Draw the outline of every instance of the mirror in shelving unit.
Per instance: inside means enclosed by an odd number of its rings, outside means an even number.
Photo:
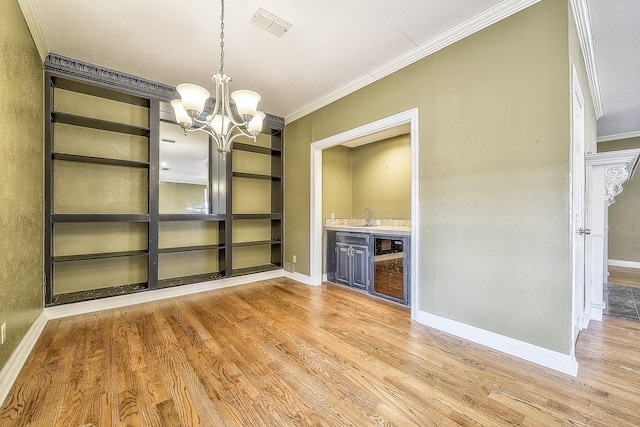
[[[225,212],[225,164],[221,156],[210,156],[211,145],[207,134],[196,132],[185,135],[183,131],[177,124],[160,121],[159,166],[159,214],[219,214]]]

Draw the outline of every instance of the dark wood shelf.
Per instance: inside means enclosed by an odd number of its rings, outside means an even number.
[[[52,77],[53,86],[60,89],[98,97],[115,101],[143,107],[149,108],[149,100],[141,97],[124,92],[120,90],[117,91],[99,86],[85,83],[80,81],[56,77]]]
[[[78,162],[100,164],[118,166],[145,168],[149,168],[149,162],[136,161],[130,160],[106,158],[89,156],[61,153],[54,152],[52,155],[52,160],[58,160]]]
[[[119,285],[115,285],[111,287],[88,290],[62,294],[53,295],[51,298],[51,303],[45,306],[51,306],[104,298],[113,296],[129,294],[145,291],[148,287],[147,281],[136,283]]]
[[[53,122],[89,128],[102,130],[126,134],[147,137],[149,136],[150,129],[146,127],[142,127],[98,119],[61,112],[55,111],[51,111],[51,118]]]
[[[233,214],[232,219],[237,220],[260,219],[282,220],[282,214],[278,213],[268,213],[264,214]]]
[[[81,254],[74,255],[56,256],[52,257],[53,262],[59,262],[78,261],[87,260],[102,259],[124,257],[145,255],[149,252],[146,250],[138,250],[134,251],[106,252],[101,253]]]
[[[195,275],[172,278],[162,279],[158,281],[158,288],[166,288],[171,287],[191,284],[211,281],[218,280],[224,277],[224,272],[210,272],[212,273],[207,273]]]
[[[235,142],[234,141],[233,148],[234,149],[241,151],[251,152],[256,153],[270,155],[281,155],[281,150],[276,148],[264,147],[250,144]]]
[[[70,222],[123,222],[140,223],[149,222],[149,215],[145,214],[95,214],[91,213],[87,214],[51,214],[51,222],[55,223]]]
[[[282,177],[270,175],[257,174],[238,172],[233,172],[233,177],[248,178],[254,179],[273,180],[280,180],[281,178]]]
[[[238,269],[232,269],[232,276],[238,276],[251,274],[282,269],[282,266],[273,264],[267,264],[263,265],[255,266]]]
[[[203,213],[185,214],[159,214],[159,221],[191,221],[189,220],[198,221],[226,221],[226,215],[202,214]]]
[[[159,248],[158,253],[162,254],[165,253],[169,253],[186,252],[190,251],[209,250],[218,250],[226,248],[224,245],[202,245],[200,246],[195,246],[177,247]]]
[[[262,241],[253,241],[245,242],[233,243],[232,246],[234,248],[246,247],[257,246],[276,245],[280,245],[283,243],[279,240],[266,240]]]

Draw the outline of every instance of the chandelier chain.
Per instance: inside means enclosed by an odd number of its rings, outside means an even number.
[[[220,38],[220,47],[221,51],[220,56],[220,74],[223,74],[224,62],[224,0],[222,0],[221,3],[221,18],[220,31],[221,29]]]

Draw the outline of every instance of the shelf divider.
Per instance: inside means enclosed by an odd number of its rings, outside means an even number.
[[[78,261],[85,260],[102,259],[123,257],[145,255],[148,253],[146,249],[145,250],[125,251],[82,254],[71,255],[57,256],[52,257],[53,262],[59,262]]]
[[[273,180],[280,180],[281,178],[280,176],[270,175],[257,174],[240,172],[233,172],[233,176],[235,177],[248,178],[256,179]]]
[[[117,166],[122,166],[144,168],[149,168],[149,162],[138,161],[119,159],[106,158],[71,154],[54,152],[52,155],[52,160],[59,160],[68,161],[89,163],[110,165]]]
[[[265,213],[263,214],[234,214],[232,215],[232,219],[236,220],[255,219],[262,219],[281,220],[282,218],[282,214],[280,213]]]
[[[233,242],[232,247],[237,248],[244,247],[257,246],[276,245],[280,245],[283,243],[279,240],[265,240],[263,241],[254,241],[242,242],[234,243]]]
[[[237,276],[250,274],[262,272],[271,271],[282,269],[282,267],[278,265],[272,264],[265,264],[261,265],[243,268],[237,269],[232,269],[232,276]]]
[[[205,214],[199,213],[189,214],[185,213],[185,214],[179,213],[181,214],[159,214],[159,221],[188,221],[192,220],[199,221],[225,221],[227,216],[223,215]]]
[[[143,223],[149,222],[149,214],[105,214],[83,213],[74,213],[64,214],[58,213],[58,214],[50,214],[51,222],[55,223],[68,222],[120,222]]]
[[[195,246],[177,247],[159,248],[158,251],[160,254],[167,253],[172,253],[183,252],[203,250],[218,250],[226,248],[224,245],[219,245],[205,245]]]
[[[148,137],[150,130],[148,127],[142,127],[87,117],[56,111],[51,111],[51,118],[54,122],[89,128],[102,130],[126,134]]]

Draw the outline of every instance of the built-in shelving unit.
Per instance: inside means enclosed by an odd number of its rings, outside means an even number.
[[[232,246],[236,254],[247,254],[248,262],[233,262],[233,275],[239,275],[272,270],[282,268],[282,228],[283,194],[282,173],[283,169],[282,154],[282,130],[272,130],[268,140],[264,139],[265,143],[259,144],[251,144],[236,142],[233,148],[233,156],[240,156],[244,153],[249,153],[248,157],[252,159],[252,164],[262,165],[256,170],[247,171],[242,169],[244,163],[234,161],[232,175],[234,179],[234,189],[232,193],[234,198],[252,197],[243,194],[243,188],[267,181],[269,195],[268,200],[262,200],[266,205],[250,206],[265,212],[247,212],[240,203],[232,203],[235,207],[232,215],[233,227],[241,228],[249,224],[256,230],[256,234],[261,237],[256,239],[246,240],[244,236],[233,240]],[[237,188],[235,185],[236,179],[250,181],[243,187]],[[262,186],[257,191],[268,190]]]
[[[152,138],[157,137],[158,101],[103,87],[51,72],[45,72],[45,103],[47,122],[45,126],[46,151],[45,164],[45,214],[46,218],[45,247],[46,304],[50,305],[87,300],[154,288],[157,284],[157,248],[157,233],[153,233],[152,213],[157,202],[150,186],[157,163],[153,161]],[[139,158],[129,144],[144,146],[145,157]],[[134,238],[108,239],[124,233],[134,233]],[[129,188],[122,188],[124,184],[131,184]],[[135,240],[134,245],[127,240]]]
[[[173,97],[172,88],[69,59],[50,55],[45,63],[45,304],[49,306],[214,280],[282,268],[282,220],[283,214],[282,174],[283,120],[268,115],[257,145],[249,140],[235,143],[225,162],[219,159],[212,140],[208,140],[208,154],[203,162],[209,166],[208,181],[202,205],[175,210],[162,208],[161,169],[161,127],[172,121],[161,119],[160,103]],[[232,158],[249,155],[249,168],[234,168]],[[255,187],[260,195],[255,203]]]

